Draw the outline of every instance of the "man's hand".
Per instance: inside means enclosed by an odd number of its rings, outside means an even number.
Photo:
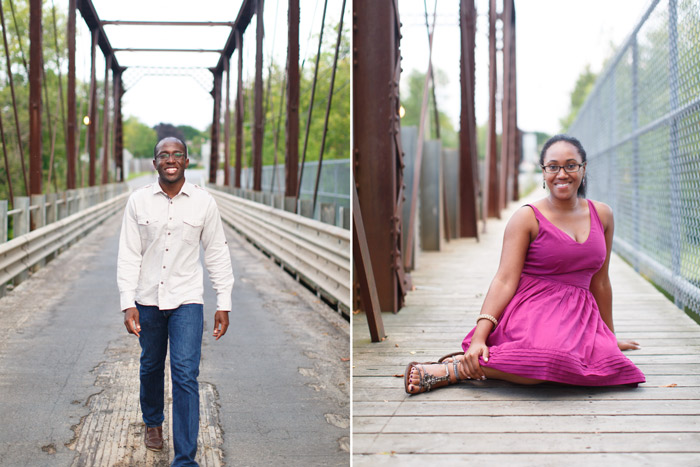
[[[213,334],[216,340],[217,340],[225,334],[228,328],[229,324],[229,317],[227,311],[217,310],[215,314],[215,322]]]
[[[127,330],[130,334],[134,334],[139,338],[141,329],[139,321],[139,313],[137,307],[130,307],[125,310],[124,324]]]

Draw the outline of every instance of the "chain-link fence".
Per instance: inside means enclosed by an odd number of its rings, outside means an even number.
[[[598,79],[593,90],[569,132],[581,140],[588,154],[589,197],[608,203],[613,208],[616,218],[614,249],[640,272],[673,296],[677,305],[700,313],[700,52],[700,9],[696,0],[656,0],[651,2],[641,21]]]

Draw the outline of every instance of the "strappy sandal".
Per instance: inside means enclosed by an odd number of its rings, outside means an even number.
[[[463,351],[458,351],[446,355],[442,357],[438,360],[438,363],[442,363],[449,358],[452,358],[456,356],[464,355],[465,352]]]
[[[431,389],[441,387],[459,382],[458,374],[457,361],[453,359],[453,362],[422,362],[424,363],[412,362],[407,365],[404,375],[405,392],[412,395],[430,391]],[[445,376],[437,376],[428,374],[422,366],[429,365],[434,365],[441,364],[445,365]],[[412,368],[418,369],[420,376],[418,384],[418,392],[409,392],[409,380]],[[452,377],[449,370],[450,363],[452,363],[453,369]]]

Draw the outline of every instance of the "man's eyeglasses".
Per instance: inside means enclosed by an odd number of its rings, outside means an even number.
[[[575,173],[579,172],[581,168],[585,166],[585,163],[580,164],[576,163],[567,164],[562,166],[558,165],[539,165],[546,173],[554,174],[558,173],[563,168],[566,173]]]
[[[163,153],[157,155],[156,158],[159,161],[166,161],[170,159],[171,157],[175,160],[177,161],[181,161],[187,156],[183,153],[177,153],[169,154]]]

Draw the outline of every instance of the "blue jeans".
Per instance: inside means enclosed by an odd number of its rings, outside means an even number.
[[[198,381],[203,325],[203,304],[186,304],[171,310],[162,310],[153,306],[144,306],[137,304],[141,329],[139,341],[142,349],[140,360],[140,402],[144,423],[149,427],[162,426],[164,419],[164,372],[168,341],[170,341],[170,354],[173,406],[172,411],[173,439],[175,455],[172,466],[196,466],[195,457],[196,453],[199,422],[199,400]]]

